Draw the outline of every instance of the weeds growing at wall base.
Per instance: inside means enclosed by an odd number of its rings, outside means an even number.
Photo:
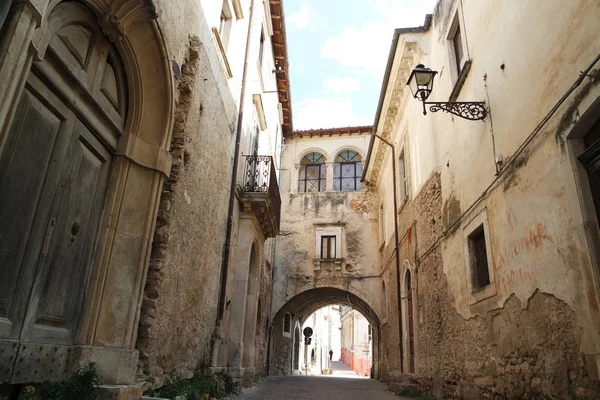
[[[47,381],[39,385],[27,385],[22,389],[20,399],[27,400],[96,400],[100,397],[101,391],[100,386],[101,376],[95,363],[91,363],[86,366],[76,371],[72,376],[65,380],[56,382]]]
[[[188,400],[202,400],[210,398],[220,398],[228,394],[233,392],[235,387],[231,377],[224,375],[217,375],[210,377],[206,377],[197,375],[192,378],[188,379],[180,377],[176,378],[160,388],[146,391],[144,394],[148,396],[167,398],[172,399],[178,396],[186,395]]]

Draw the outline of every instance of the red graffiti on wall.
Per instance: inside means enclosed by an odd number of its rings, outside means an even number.
[[[519,268],[519,269],[508,272],[501,276],[499,283],[505,293],[516,283],[529,282],[535,282],[537,278],[535,269],[530,269]]]
[[[525,234],[515,240],[509,242],[498,251],[494,265],[496,276],[499,280],[498,288],[502,288],[506,293],[513,285],[524,282],[535,282],[537,279],[535,258],[531,256],[533,251],[543,245],[544,242],[550,239],[544,223],[537,223],[528,228]],[[520,263],[521,267],[504,272],[505,267],[510,266],[517,257],[523,257],[524,262]],[[516,219],[511,219],[512,226],[509,230],[514,229]]]
[[[538,223],[529,228],[525,234],[519,238],[509,243],[501,248],[496,258],[495,265],[495,270],[498,271],[502,270],[506,265],[511,263],[514,259],[523,254],[528,253],[532,250],[541,246],[546,239],[547,241],[550,237],[547,231],[544,223]]]

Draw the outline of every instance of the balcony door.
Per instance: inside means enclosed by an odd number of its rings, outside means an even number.
[[[80,3],[67,2],[57,5],[48,18],[52,36],[44,60],[33,64],[0,156],[0,339],[15,339],[24,343],[75,344],[89,279],[94,261],[94,254],[108,187],[113,152],[123,127],[125,108],[122,68],[116,51],[102,34],[91,11]]]

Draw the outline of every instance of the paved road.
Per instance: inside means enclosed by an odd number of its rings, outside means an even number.
[[[375,380],[360,377],[341,368],[333,364],[334,371],[339,371],[338,375],[326,376],[291,376],[269,377],[263,380],[255,387],[244,389],[242,394],[227,398],[231,400],[351,400],[400,400],[387,390],[387,386]]]

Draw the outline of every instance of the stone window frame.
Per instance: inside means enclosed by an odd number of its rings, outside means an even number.
[[[227,50],[230,39],[233,22],[233,14],[236,13],[236,19],[240,19],[238,12],[239,6],[239,2],[235,0],[231,3],[232,0],[223,0],[219,18],[219,22],[218,26],[213,26],[212,29],[213,38],[215,42],[220,60],[225,72],[226,78],[232,78],[233,76],[230,64],[229,64],[227,56]]]
[[[291,338],[292,334],[292,317],[291,313],[287,312],[288,313],[285,313],[283,317],[282,330],[282,334],[284,337],[288,337]],[[289,323],[288,327],[289,329],[287,332],[285,328],[286,326],[285,320],[286,322],[286,318],[289,318]]]
[[[335,236],[335,249],[336,259],[342,259],[342,226],[338,225],[334,225],[330,226],[317,226],[315,233],[315,258],[319,260],[330,260],[322,258],[321,249],[322,238],[328,236]]]
[[[489,223],[488,222],[487,209],[485,208],[475,216],[463,229],[463,237],[465,260],[466,269],[465,270],[467,281],[469,305],[472,305],[489,298],[495,296],[497,292],[494,273]],[[483,229],[486,249],[487,265],[489,277],[489,284],[481,288],[475,287],[473,275],[476,272],[472,270],[474,261],[470,253],[469,244],[470,237],[480,229]]]
[[[467,77],[471,68],[472,62],[469,51],[466,30],[465,31],[464,15],[462,5],[459,3],[454,11],[452,21],[445,35],[447,44],[448,61],[451,81],[453,86],[453,89],[449,97],[449,101],[456,101]],[[460,48],[462,51],[462,59],[457,61],[456,38],[458,32],[460,32]]]

